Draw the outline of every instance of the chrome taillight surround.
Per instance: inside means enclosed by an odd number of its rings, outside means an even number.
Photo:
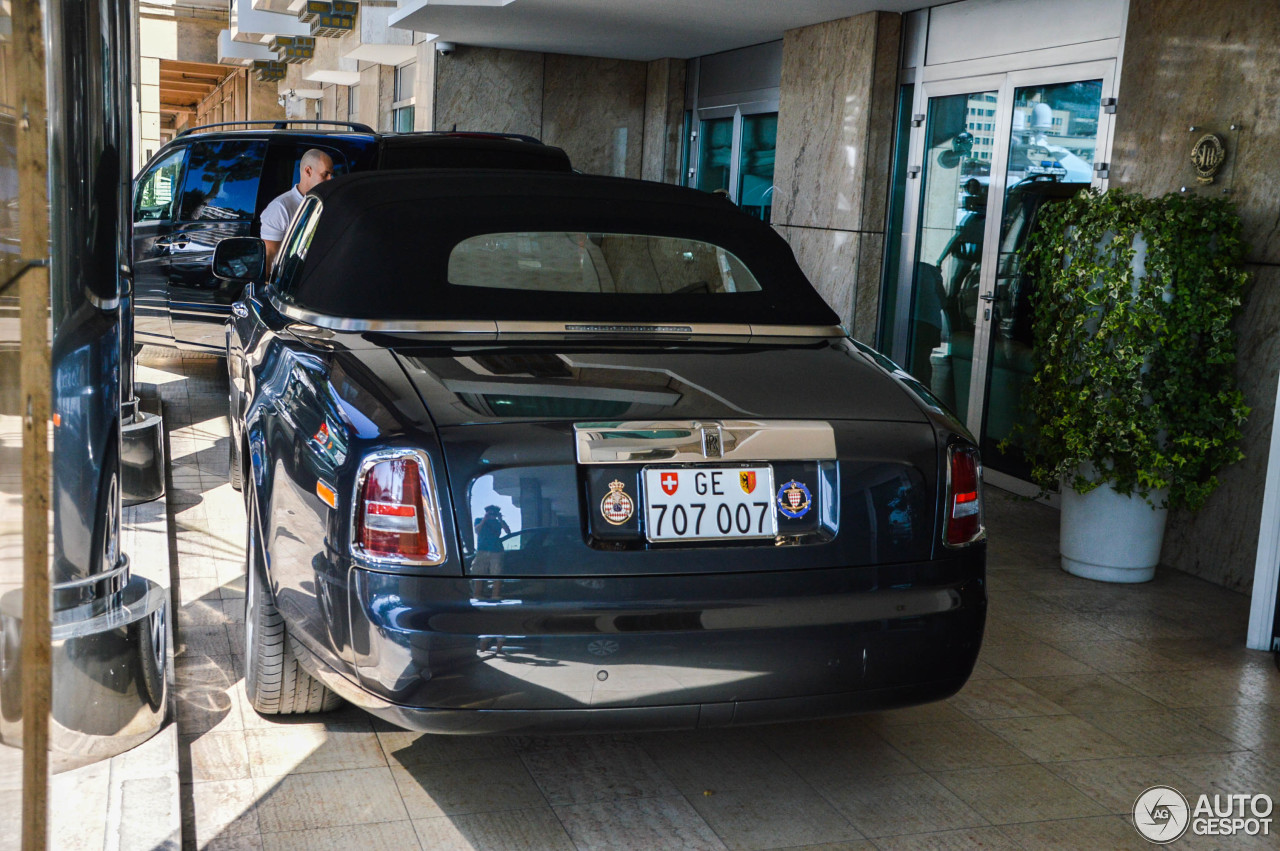
[[[349,520],[349,547],[352,555],[368,563],[380,565],[431,566],[443,564],[447,559],[440,500],[438,496],[430,458],[423,450],[408,448],[378,450],[362,458],[355,480]],[[365,550],[357,536],[358,514],[363,508],[361,496],[369,472],[380,463],[412,457],[417,464],[422,485],[421,503],[427,539],[436,556],[425,559],[416,559],[382,554],[372,555]]]

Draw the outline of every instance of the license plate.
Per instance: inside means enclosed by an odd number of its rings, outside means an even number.
[[[773,502],[773,471],[770,465],[703,468],[682,467],[678,468],[648,467],[644,469],[644,498],[647,539],[653,542],[764,538],[774,538],[777,533],[777,520]]]

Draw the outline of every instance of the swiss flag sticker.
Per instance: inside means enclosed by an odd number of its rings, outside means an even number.
[[[663,472],[661,475],[661,488],[669,496],[674,495],[678,489],[678,474],[675,472]]]

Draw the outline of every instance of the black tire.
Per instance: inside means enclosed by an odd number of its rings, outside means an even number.
[[[298,663],[282,618],[275,606],[270,589],[263,580],[256,524],[251,496],[247,523],[246,562],[247,569],[245,627],[245,646],[246,660],[245,683],[248,700],[256,711],[264,715],[304,714],[330,711],[341,706],[341,699],[306,672]]]
[[[120,474],[118,446],[119,432],[112,428],[104,453],[91,542],[90,559],[90,573],[94,575],[114,569],[120,564],[120,553],[122,509],[120,485]]]

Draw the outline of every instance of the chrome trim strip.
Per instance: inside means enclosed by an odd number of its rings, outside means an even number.
[[[751,333],[753,337],[809,337],[844,338],[849,336],[842,326],[799,326],[777,325],[751,325]]]
[[[374,567],[386,565],[405,565],[418,566],[443,564],[448,556],[444,538],[441,508],[430,459],[422,450],[411,448],[395,448],[374,451],[363,458],[358,469],[350,505],[349,546],[352,555]],[[366,554],[356,539],[356,513],[359,507],[359,497],[368,473],[377,463],[411,456],[417,461],[421,476],[425,529],[430,542],[438,554],[434,559],[418,560],[400,557],[372,556]]]
[[[836,460],[835,434],[830,424],[824,421],[766,421],[724,420],[720,421],[637,421],[575,424],[576,457],[579,464],[621,464],[733,462],[788,460]],[[704,435],[707,431],[720,433],[720,453],[714,457],[706,455]]]
[[[383,320],[331,316],[286,303],[275,293],[267,293],[267,300],[281,315],[317,327],[336,331],[359,332],[489,335],[503,334],[514,335],[542,334],[563,336],[627,334],[697,336],[842,338],[847,335],[843,328],[836,326],[759,325],[719,323],[625,323],[526,321],[514,320]]]

